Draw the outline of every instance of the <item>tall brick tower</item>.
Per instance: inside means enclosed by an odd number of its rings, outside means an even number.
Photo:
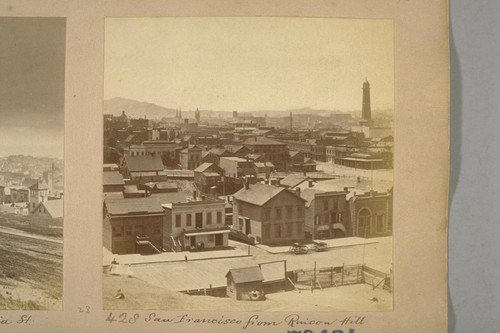
[[[195,115],[196,123],[200,123],[200,110],[199,112],[198,107],[195,112]]]
[[[365,77],[365,81],[363,84],[363,90],[362,111],[362,118],[360,121],[360,125],[363,126],[369,126],[373,125],[373,122],[371,118],[371,113],[370,92],[370,85],[366,78]]]

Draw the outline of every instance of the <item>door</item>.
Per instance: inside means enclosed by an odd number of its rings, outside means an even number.
[[[222,246],[223,244],[223,234],[216,234],[215,237],[215,246]]]
[[[195,228],[203,228],[203,213],[196,213],[195,218]]]
[[[135,228],[135,235],[140,237],[144,236],[144,226],[142,225],[136,225]]]
[[[251,219],[245,218],[245,234],[247,235],[251,234],[251,225],[250,220]]]

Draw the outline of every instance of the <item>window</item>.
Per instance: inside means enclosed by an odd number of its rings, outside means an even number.
[[[324,220],[323,224],[328,224],[329,222],[329,215],[327,212],[324,216]]]
[[[339,222],[343,222],[343,213],[338,213],[337,216],[337,221]]]
[[[180,228],[181,226],[181,215],[179,214],[178,213],[175,217],[175,227]]]
[[[381,233],[384,232],[384,215],[382,214],[376,216],[376,229],[377,233]]]
[[[271,218],[271,208],[265,208],[264,211],[264,221],[269,221]]]
[[[320,218],[321,220],[320,215],[316,215],[315,218],[315,225],[319,225],[320,223]]]
[[[288,223],[286,226],[287,230],[287,237],[293,236],[292,235],[293,229],[293,225],[292,223]]]
[[[301,223],[297,223],[297,235],[302,236],[303,232],[303,224]]]
[[[328,210],[328,200],[324,200],[323,203],[323,210],[326,210],[324,211]]]
[[[303,207],[301,206],[297,206],[297,217],[299,218],[303,217]]]
[[[334,211],[338,210],[338,201],[334,199],[333,202],[333,209]]]
[[[217,222],[215,223],[219,224],[222,224],[222,212],[218,211],[217,214]]]
[[[215,236],[213,235],[208,235],[208,242],[210,243],[214,243],[215,241]]]
[[[207,212],[206,215],[206,220],[207,220],[206,224],[208,225],[212,224],[212,212]]]
[[[275,225],[275,237],[277,238],[281,238],[281,225],[279,224],[277,225]]]
[[[269,238],[270,236],[270,226],[268,225],[264,225],[262,231],[262,238]]]
[[[192,227],[192,214],[186,214],[186,226],[190,227],[191,225]]]
[[[282,217],[282,209],[281,207],[277,207],[275,208],[276,214],[276,219],[281,219]]]
[[[123,235],[123,227],[119,226],[115,227],[112,228],[113,234],[113,236],[119,237]]]
[[[292,206],[287,206],[286,209],[286,215],[287,219],[291,219],[292,218],[292,214],[293,210]]]
[[[126,226],[125,229],[125,235],[129,236],[132,235],[132,226]]]
[[[358,214],[358,235],[361,237],[365,237],[370,234],[371,214],[371,213],[368,209],[364,208]]]

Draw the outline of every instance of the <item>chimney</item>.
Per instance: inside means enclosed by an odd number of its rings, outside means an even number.
[[[196,200],[197,198],[197,191],[195,191],[197,190],[193,191],[193,199]]]
[[[290,112],[290,132],[292,132],[292,127],[293,129],[292,123],[293,125],[293,119],[292,112]]]
[[[348,192],[348,187],[344,187],[344,192]]]
[[[313,180],[308,180],[308,186],[309,188],[313,187]]]
[[[296,187],[295,190],[296,194],[300,197],[301,193],[301,191],[300,187]]]

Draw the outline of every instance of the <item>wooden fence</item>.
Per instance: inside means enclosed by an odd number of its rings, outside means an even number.
[[[301,269],[293,271],[293,275],[289,281],[297,289],[318,289],[363,283],[370,284],[374,289],[379,287],[389,291],[391,291],[391,278],[390,274],[387,274],[364,265],[359,264],[357,265],[349,265],[325,267],[306,270]]]

